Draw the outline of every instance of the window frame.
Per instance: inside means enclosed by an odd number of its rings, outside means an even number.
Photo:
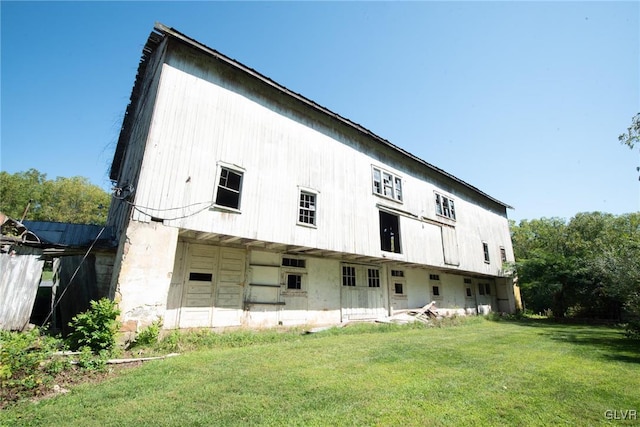
[[[380,246],[380,250],[384,252],[399,254],[403,254],[402,247],[402,239],[400,227],[400,216],[382,209],[379,209],[379,224]],[[385,229],[383,226],[383,218],[385,215],[384,224],[389,225]],[[390,243],[386,246],[387,237]],[[390,224],[391,220],[395,221],[395,224]],[[395,225],[395,231],[393,229],[392,225]]]
[[[302,286],[303,280],[303,274],[299,272],[285,272],[285,279],[284,283],[286,292],[287,291],[302,291],[303,289],[303,284]],[[289,279],[294,277],[298,279],[297,280],[295,284],[298,287],[290,287],[290,281]]]
[[[283,256],[281,260],[281,266],[287,268],[293,268],[306,269],[306,260],[307,259],[288,256]]]
[[[484,241],[482,242],[483,246],[483,251],[484,261],[487,265],[488,264],[491,262],[490,259],[489,246],[488,242]]]
[[[380,270],[381,269],[377,268],[368,267],[367,270],[367,284],[369,288],[380,288],[381,286]]]
[[[434,191],[435,199],[436,215],[442,217],[446,218],[452,221],[457,221],[456,211],[454,199],[441,193]]]
[[[500,246],[500,253],[502,263],[507,262],[506,250],[504,246]]]
[[[217,167],[216,182],[214,194],[214,201],[213,208],[230,212],[239,213],[241,212],[242,200],[242,193],[245,175],[245,170],[241,167],[224,162],[218,162]],[[230,193],[237,193],[237,206],[230,206],[220,203],[219,198],[221,189]],[[239,176],[239,184],[237,189],[227,186],[228,183],[222,184],[223,174],[224,170]]]
[[[297,209],[297,218],[296,223],[301,226],[313,228],[317,228],[318,214],[318,192],[307,188],[299,187]],[[303,196],[313,197],[313,206],[308,207],[302,205],[306,202],[303,200]],[[313,222],[307,222],[302,220],[305,216],[306,211],[306,217],[311,218]]]
[[[404,203],[403,194],[403,180],[401,176],[380,167],[372,165],[372,190],[373,194],[400,203]]]
[[[365,289],[380,289],[385,282],[382,276],[382,270],[379,266],[373,265],[342,263],[341,266],[341,283],[342,287],[347,287]]]
[[[356,287],[357,285],[356,267],[352,265],[342,265],[342,272],[341,276],[342,280],[342,287]]]

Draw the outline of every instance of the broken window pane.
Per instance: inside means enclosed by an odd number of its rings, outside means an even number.
[[[236,209],[239,209],[240,203],[240,195],[242,180],[242,173],[223,167],[221,170],[219,183],[215,202],[217,205],[224,206]]]

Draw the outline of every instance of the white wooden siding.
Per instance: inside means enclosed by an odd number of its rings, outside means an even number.
[[[446,192],[410,169],[396,162],[385,163],[375,154],[363,150],[363,144],[316,124],[312,128],[308,120],[251,96],[227,82],[222,82],[213,72],[206,74],[175,58],[171,64],[164,64],[142,172],[135,201],[148,216],[135,212],[134,218],[148,222],[151,216],[166,220],[165,224],[191,229],[377,257],[382,257],[379,238],[378,204],[406,211],[411,215],[399,217],[403,254],[391,254],[394,259],[433,266],[456,268],[454,245],[443,249],[443,236],[447,242],[454,233],[457,241],[459,269],[497,276],[502,268],[499,253],[492,254],[490,265],[484,264],[481,241],[488,241],[493,251],[503,245],[512,259],[511,247],[506,218],[478,205],[462,194]],[[195,213],[213,202],[216,189],[216,164],[219,160],[244,168],[240,214],[208,209]],[[404,204],[372,194],[371,164],[381,167],[403,178]],[[298,185],[319,190],[317,228],[296,226],[298,200]],[[441,221],[435,214],[434,189],[450,197],[456,202],[457,221],[451,223],[455,230],[444,236],[438,226],[424,221]]]

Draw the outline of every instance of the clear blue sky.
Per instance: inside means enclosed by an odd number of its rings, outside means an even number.
[[[112,2],[1,2],[1,168],[10,173],[36,168],[50,177],[80,175],[108,190],[108,170],[144,43],[157,20],[255,69],[292,90],[365,127],[402,148],[515,207],[508,215],[515,220],[554,216],[568,218],[579,212],[598,210],[618,214],[640,210],[639,155],[616,142],[640,108],[640,2],[472,2],[332,3]]]

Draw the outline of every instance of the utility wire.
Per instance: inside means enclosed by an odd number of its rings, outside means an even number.
[[[53,313],[59,304],[66,292],[71,286],[80,268],[93,248],[95,244],[99,239],[102,234],[106,228],[104,225],[98,234],[87,250],[82,259],[76,268],[72,276],[67,285],[62,292],[57,300],[53,305],[50,312],[44,320],[43,325],[46,324],[53,314]]]

